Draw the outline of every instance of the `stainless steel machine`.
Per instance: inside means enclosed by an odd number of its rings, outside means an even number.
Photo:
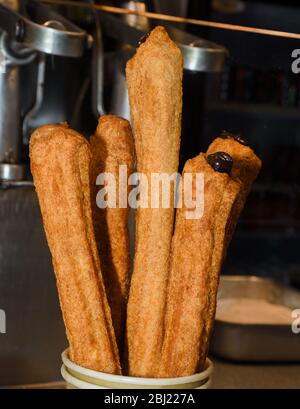
[[[58,303],[49,251],[46,243],[36,196],[29,172],[28,143],[31,131],[41,124],[66,120],[87,136],[94,127],[97,116],[109,111],[129,118],[129,109],[124,72],[125,63],[132,54],[138,41],[155,23],[144,19],[128,17],[122,18],[89,10],[82,13],[76,20],[76,25],[70,21],[68,8],[64,17],[52,8],[35,1],[1,0],[0,5],[0,310],[6,314],[6,332],[0,334],[0,386],[49,382],[60,378],[60,354],[66,344],[63,325]],[[228,53],[226,49],[174,27],[169,26],[167,30],[183,51],[185,71],[190,73],[221,72]],[[122,7],[146,7],[145,3],[128,1]],[[107,94],[107,84],[112,84]]]
[[[28,173],[28,159],[26,151],[27,132],[34,112],[40,104],[40,97],[43,91],[43,73],[45,69],[46,55],[80,58],[87,46],[88,40],[86,33],[59,15],[38,3],[12,0],[0,3],[0,55],[1,68],[0,79],[0,205],[0,307],[6,318],[6,331],[0,335],[0,385],[44,382],[58,378],[59,352],[65,342],[63,326],[61,322],[50,259],[42,227],[36,195]],[[32,102],[32,109],[25,112],[26,99],[28,86],[24,81],[30,81],[29,68],[37,73],[37,81],[31,83],[31,95],[37,97]]]

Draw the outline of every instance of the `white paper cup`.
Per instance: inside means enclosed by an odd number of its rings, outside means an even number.
[[[206,389],[210,386],[213,369],[213,364],[208,358],[206,361],[206,368],[203,372],[189,376],[173,378],[145,378],[114,375],[96,371],[81,367],[69,360],[68,355],[68,350],[65,350],[62,354],[62,358],[63,364],[61,369],[61,373],[67,384],[67,389]]]

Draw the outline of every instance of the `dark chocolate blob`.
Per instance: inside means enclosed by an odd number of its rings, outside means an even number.
[[[150,31],[143,35],[138,42],[137,47],[137,48],[146,41],[149,36],[151,32],[151,29]]]
[[[238,134],[233,134],[227,131],[223,130],[220,136],[223,139],[233,139],[240,143],[241,144],[247,146],[249,145],[247,140],[240,135]]]
[[[230,173],[233,165],[233,160],[231,156],[228,153],[220,151],[209,155],[207,156],[207,160],[214,170],[221,173]]]

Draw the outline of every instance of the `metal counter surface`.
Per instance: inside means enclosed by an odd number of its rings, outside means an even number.
[[[249,364],[233,363],[219,360],[213,357],[211,357],[215,367],[212,384],[212,389],[269,389],[278,389],[282,388],[291,389],[300,389],[300,364]],[[65,384],[61,381],[58,382],[10,387],[14,389],[65,389]]]
[[[224,388],[235,388],[233,389],[246,388],[273,389],[287,388],[288,389],[300,389],[300,363],[294,364],[252,364],[236,363],[219,360],[212,356],[211,358],[215,366],[213,377],[212,386],[213,389]]]

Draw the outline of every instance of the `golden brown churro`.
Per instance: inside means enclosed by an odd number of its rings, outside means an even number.
[[[181,126],[182,96],[182,77],[183,63],[181,53],[177,46],[172,42],[164,28],[156,27],[140,45],[134,57],[127,63],[126,74],[127,78],[137,160],[138,171],[146,175],[148,182],[149,190],[146,195],[151,191],[151,173],[163,172],[170,175],[177,171],[178,166]],[[168,265],[173,227],[174,207],[172,199],[169,208],[162,208],[161,202],[157,208],[145,208],[137,208],[136,225],[136,244],[133,273],[129,296],[127,320],[128,362],[130,375],[150,377],[157,376],[158,364],[161,348],[164,310],[168,272]],[[145,191],[142,183],[140,187],[140,197],[144,196]]]
[[[226,226],[226,237],[225,244],[223,247],[223,260],[225,258],[228,246],[235,230],[239,217],[243,209],[252,185],[259,173],[261,168],[261,161],[243,138],[238,135],[234,135],[224,131],[221,135],[212,142],[208,149],[207,154],[211,155],[219,151],[227,152],[233,158],[233,166],[230,175],[232,179],[238,183],[240,187],[240,191],[232,208],[231,213]],[[206,324],[205,331],[202,342],[202,360],[200,363],[200,368],[204,366],[206,356],[208,352],[209,344],[213,326],[213,319],[206,319]],[[211,316],[214,316],[215,312],[214,310]]]
[[[207,154],[213,154],[214,152],[221,151],[226,152],[233,158],[233,166],[230,176],[241,185],[241,190],[234,207],[232,213],[227,229],[228,239],[228,243],[231,239],[234,231],[240,214],[243,209],[252,185],[259,173],[261,168],[261,160],[256,155],[252,149],[248,146],[246,141],[240,136],[234,135],[224,131],[221,135],[212,142],[208,149]]]
[[[212,321],[214,316],[219,276],[222,260],[223,248],[225,244],[225,232],[227,221],[230,216],[232,207],[240,190],[239,184],[232,180],[228,174],[216,172],[208,162],[204,153],[185,163],[183,179],[187,173],[193,174],[193,198],[196,194],[195,179],[197,173],[202,173],[204,177],[204,209],[202,217],[190,220],[186,218],[186,207],[177,210],[175,230],[172,243],[172,252],[165,322],[165,332],[159,376],[164,377],[174,377],[191,375],[197,373],[202,362],[205,349],[202,344],[207,321]]]
[[[36,130],[31,137],[30,144],[31,169],[41,209],[46,234],[56,276],[60,302],[70,348],[69,352],[71,360],[77,364],[87,368],[117,374],[121,373],[117,346],[113,329],[111,315],[105,292],[93,229],[90,199],[90,183],[89,178],[91,154],[88,142],[79,134],[68,128],[66,124],[44,126]]]
[[[128,223],[129,208],[127,202],[128,195],[127,178],[119,180],[119,166],[125,166],[128,177],[134,170],[134,143],[130,125],[127,120],[113,115],[107,115],[100,118],[96,132],[90,139],[92,155],[91,177],[92,211],[95,236],[100,257],[102,273],[112,314],[113,323],[120,352],[122,352],[123,346],[125,323],[125,316],[128,293],[130,258]],[[100,188],[96,184],[97,175],[105,172],[109,173],[116,179],[116,208],[98,208],[96,201],[97,193]],[[123,195],[124,204],[120,203],[118,194]]]

